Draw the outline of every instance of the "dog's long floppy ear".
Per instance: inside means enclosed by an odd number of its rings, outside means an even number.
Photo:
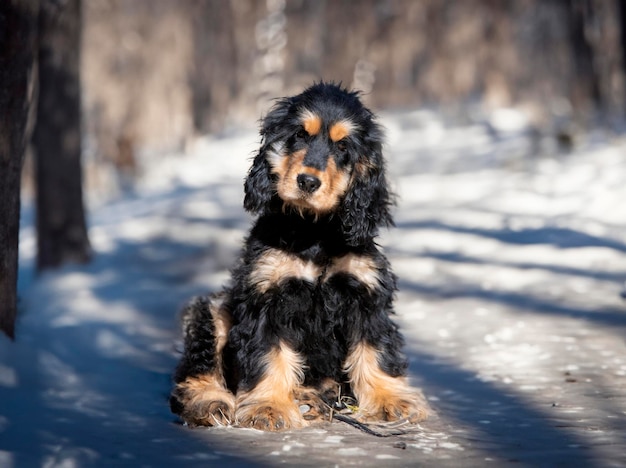
[[[275,193],[275,184],[267,157],[267,152],[275,150],[275,145],[286,138],[284,124],[289,112],[292,102],[289,98],[285,98],[277,102],[263,120],[260,132],[262,138],[261,147],[254,159],[244,184],[244,208],[251,213],[261,213],[269,209],[271,201]]]
[[[274,184],[271,177],[270,167],[265,155],[265,151],[261,149],[254,159],[244,184],[244,209],[252,213],[260,213],[264,211],[268,208],[272,198],[274,188]]]
[[[388,187],[385,172],[385,164],[382,151],[382,133],[376,124],[364,139],[364,145],[360,148],[362,156],[356,164],[353,173],[351,186],[342,202],[339,213],[346,241],[350,246],[358,246],[372,240],[378,233],[378,227],[394,225],[390,210],[393,203],[393,196]]]

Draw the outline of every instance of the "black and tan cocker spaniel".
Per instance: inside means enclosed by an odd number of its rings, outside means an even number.
[[[375,242],[379,227],[393,224],[390,213],[391,197],[386,181],[382,145],[382,132],[373,115],[359,100],[358,94],[329,83],[318,83],[296,96],[279,100],[262,122],[262,144],[245,181],[244,209],[258,215],[232,274],[232,281],[221,294],[194,299],[183,312],[184,353],[174,376],[175,386],[170,401],[172,410],[191,426],[233,424],[267,430],[298,428],[324,418],[337,394],[350,395],[356,400],[356,418],[362,421],[406,419],[413,422],[426,418],[426,404],[420,392],[409,386],[406,377],[407,361],[402,353],[403,339],[391,317],[396,280],[388,261]]]

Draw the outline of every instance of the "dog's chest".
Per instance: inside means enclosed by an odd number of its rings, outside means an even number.
[[[354,253],[347,253],[335,257],[321,256],[314,257],[299,255],[282,249],[274,248],[267,248],[259,256],[254,263],[250,276],[250,282],[261,293],[265,293],[276,287],[290,280],[302,280],[314,286],[321,286],[337,275],[349,275],[369,289],[374,289],[379,283],[379,267],[373,257]]]

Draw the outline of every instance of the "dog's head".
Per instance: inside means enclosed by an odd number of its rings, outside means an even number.
[[[373,115],[360,101],[356,92],[350,92],[334,84],[320,83],[312,86],[299,95],[279,100],[262,122],[262,146],[255,158],[245,183],[244,207],[252,213],[262,213],[278,209],[291,210],[314,219],[336,216],[340,220],[347,244],[358,245],[376,236],[378,226],[391,224],[390,196],[385,177],[382,149],[382,132]]]

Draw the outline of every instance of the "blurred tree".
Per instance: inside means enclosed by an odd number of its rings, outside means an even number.
[[[622,55],[622,67],[625,78],[626,76],[626,0],[618,0],[619,11],[620,21],[620,39]],[[626,105],[625,110],[626,112]]]
[[[232,5],[222,0],[190,0],[188,5],[193,37],[193,58],[189,73],[189,84],[191,92],[191,101],[194,130],[201,134],[222,129],[226,119],[228,107],[239,91],[236,74],[238,66],[238,53],[236,46]]]
[[[143,161],[134,161],[133,154],[154,155],[184,148],[197,133],[218,132],[225,128],[250,123],[271,106],[273,97],[297,93],[302,87],[322,78],[365,90],[364,99],[373,107],[398,107],[433,106],[463,113],[464,106],[482,105],[488,112],[501,107],[520,106],[537,126],[548,131],[564,122],[594,123],[601,119],[608,121],[623,114],[626,86],[621,66],[625,40],[619,37],[624,0],[503,1],[499,0],[468,0],[461,2],[426,0],[289,0],[91,0],[84,3],[83,83],[85,138],[89,143],[86,162],[87,173],[97,181],[102,163],[111,162],[121,173],[140,174]]]
[[[567,9],[570,44],[576,79],[573,97],[574,101],[581,100],[580,95],[592,100],[593,105],[601,107],[603,97],[601,93],[598,72],[595,65],[594,49],[588,31],[595,19],[596,8],[591,0],[569,0]]]
[[[81,164],[81,117],[80,86],[81,0],[42,0],[39,18],[39,98],[36,125],[33,140],[36,162],[38,255],[37,260],[38,270],[55,267],[67,262],[85,263],[90,259],[90,248],[87,233],[83,203]]]
[[[0,3],[0,329],[13,339],[17,305],[17,284],[18,242],[20,207],[20,176],[24,154],[30,135],[35,97],[36,81],[36,52],[38,0],[5,0]]]

